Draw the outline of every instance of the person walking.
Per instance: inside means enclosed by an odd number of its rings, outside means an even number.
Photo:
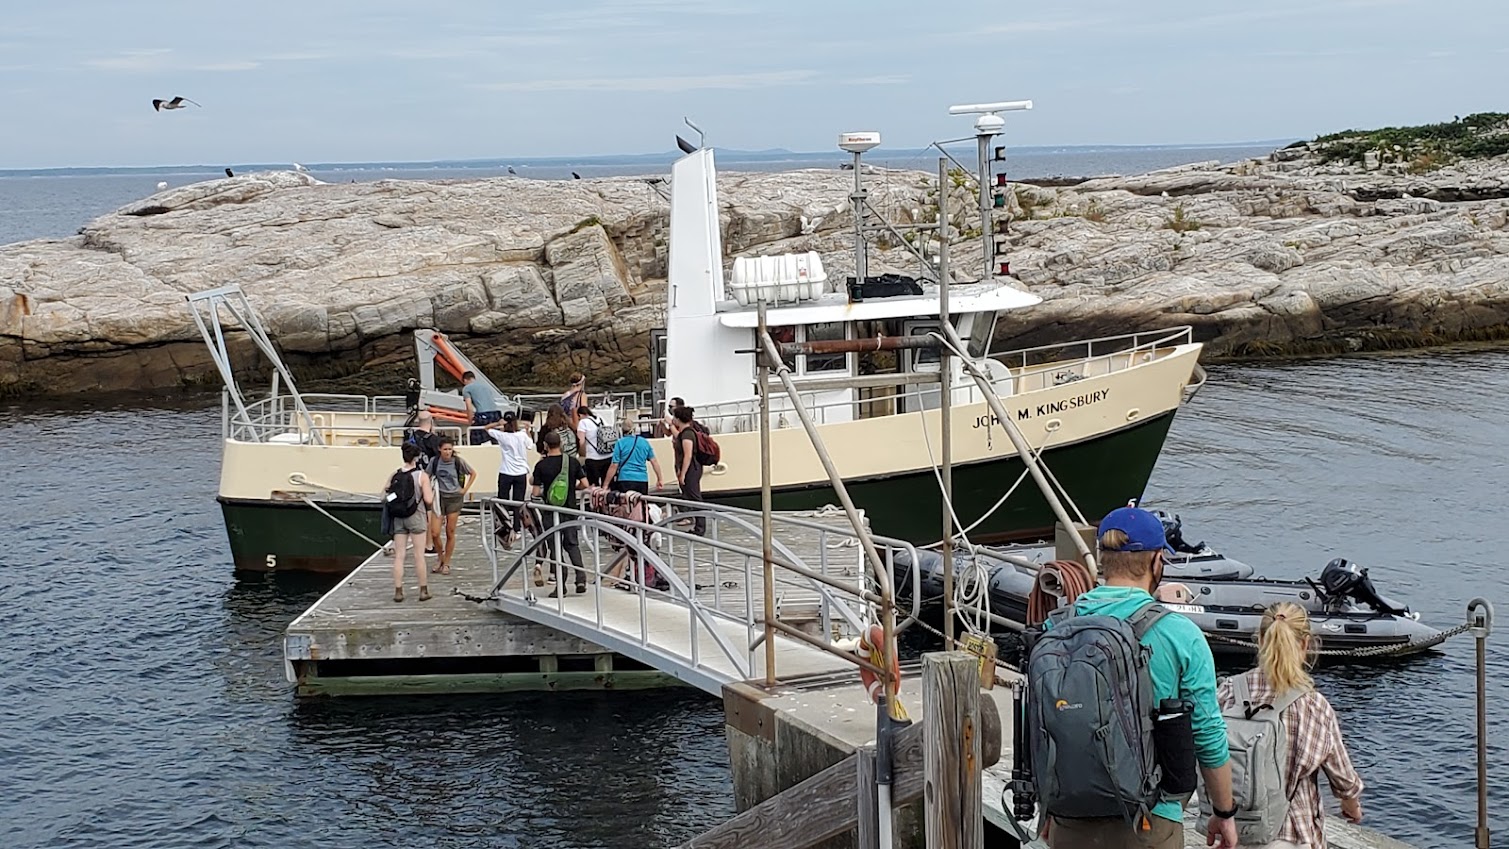
[[[455,549],[457,528],[462,505],[476,478],[475,470],[455,451],[455,441],[447,435],[439,438],[439,455],[431,460],[427,471],[436,488],[435,509],[431,512],[430,537],[439,554],[435,574],[450,575],[450,563]]]
[[[558,404],[571,420],[571,425],[574,430],[579,422],[579,410],[587,406],[587,395],[585,385],[585,376],[581,373],[575,373],[571,379],[570,386],[561,394]]]
[[[615,444],[611,462],[605,477],[605,486],[621,492],[636,492],[647,495],[649,491],[647,466],[654,471],[657,489],[663,488],[663,475],[650,443],[639,434],[630,432],[633,423],[627,421],[623,422],[624,434]]]
[[[544,425],[536,442],[536,450],[542,457],[547,453],[543,439],[546,433],[555,432],[560,439],[563,455],[579,459],[579,450],[576,430],[571,421],[571,417],[559,406],[553,404],[547,411]]]
[[[474,371],[463,371],[461,394],[465,402],[467,414],[470,418],[473,426],[469,433],[470,445],[483,444],[486,440],[484,428],[488,424],[501,420],[502,416],[496,397],[490,387],[478,380]]]
[[[419,448],[412,444],[405,444],[401,446],[403,466],[392,475],[384,491],[385,522],[391,525],[394,552],[392,570],[395,603],[404,601],[403,575],[407,549],[411,541],[413,545],[421,601],[430,600],[431,596],[428,589],[425,547],[428,526],[426,516],[433,499],[429,477],[418,464],[421,456]]]
[[[484,431],[499,446],[501,457],[497,488],[498,498],[521,502],[526,499],[530,468],[528,461],[532,440],[527,432],[528,422],[524,423],[526,430],[520,431],[517,414],[511,411],[504,414],[501,422],[488,425]],[[509,533],[510,543],[518,538],[522,526],[523,506],[512,508],[513,525]]]
[[[672,435],[675,431],[675,411],[680,408],[687,405],[681,397],[677,396],[672,398],[666,403],[664,414],[662,421],[663,430],[666,435]]]
[[[558,432],[548,430],[541,437],[546,453],[534,466],[532,481],[534,498],[552,506],[576,510],[576,490],[586,487],[585,475],[578,460],[563,454]],[[586,592],[586,574],[576,528],[565,528],[555,535],[554,562],[560,565],[560,553],[563,548],[572,566],[571,572],[578,595]],[[541,509],[540,514],[542,535],[570,516],[550,509]],[[565,572],[549,597],[554,598],[564,594]],[[563,475],[565,479],[562,493],[558,481]]]
[[[697,431],[700,426],[694,419],[694,409],[683,405],[675,409],[672,421],[674,436],[674,451],[678,482],[682,498],[687,501],[702,502],[701,481],[704,468],[697,449]],[[706,516],[698,515],[692,519],[692,533],[701,536],[706,536]]]
[[[1326,846],[1318,774],[1325,772],[1332,794],[1339,800],[1343,816],[1355,824],[1362,820],[1361,793],[1365,785],[1352,764],[1336,715],[1326,696],[1317,691],[1306,668],[1313,642],[1307,610],[1291,602],[1279,602],[1266,609],[1259,627],[1258,667],[1221,682],[1216,693],[1223,712],[1238,708],[1241,701],[1254,705],[1288,705],[1279,712],[1285,727],[1288,752],[1283,788],[1289,801],[1286,818],[1275,840],[1265,845],[1269,849],[1322,849]]]
[[[583,467],[590,486],[603,486],[607,472],[612,462],[611,443],[605,438],[608,434],[608,428],[587,407],[583,406],[577,410],[579,423],[577,431],[579,445],[583,450],[584,459]]]
[[[1163,524],[1153,513],[1129,506],[1108,513],[1098,527],[1098,563],[1104,584],[1078,596],[1069,615],[1044,623],[1048,632],[1078,616],[1109,616],[1132,624],[1146,617],[1153,620],[1137,641],[1148,650],[1147,661],[1154,708],[1175,699],[1189,705],[1194,752],[1213,811],[1207,829],[1209,842],[1223,849],[1236,849],[1235,806],[1225,724],[1217,700],[1217,682],[1212,654],[1203,633],[1191,620],[1173,611],[1156,611],[1158,618],[1147,616],[1156,603],[1151,593],[1163,579],[1165,540]],[[1052,849],[1102,849],[1106,847],[1136,847],[1140,849],[1183,849],[1183,798],[1164,796],[1142,817],[1075,818],[1055,816],[1048,810],[1047,842]],[[1081,744],[1093,755],[1092,740],[1077,741],[1057,740],[1057,747],[1048,749],[1061,757],[1083,757],[1086,752],[1073,750]],[[1059,776],[1053,763],[1033,763],[1035,773]],[[1094,793],[1095,784],[1080,788],[1070,785],[1067,792]]]
[[[405,441],[417,446],[421,452],[420,462],[421,466],[427,466],[430,460],[439,454],[439,435],[435,433],[435,427],[433,415],[430,411],[422,409],[416,413],[414,426],[406,436]]]

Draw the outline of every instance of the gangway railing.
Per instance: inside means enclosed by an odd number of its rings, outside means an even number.
[[[781,679],[838,673],[871,664],[852,653],[853,641],[878,620],[884,596],[862,559],[852,529],[784,513],[772,516],[779,533],[772,540],[773,609],[765,610],[760,512],[647,495],[640,502],[676,511],[653,522],[530,501],[490,499],[483,513],[484,545],[494,569],[492,607],[566,632],[639,661],[715,694],[731,681],[764,678],[768,672]],[[896,563],[915,563],[916,549],[906,541],[873,536],[894,586]],[[500,512],[511,515],[525,509],[540,532],[527,532],[513,549],[504,544]],[[578,535],[587,581],[587,593],[573,593],[574,576],[562,541],[569,534]],[[899,614],[900,628],[916,621],[921,586],[913,586],[911,607]],[[766,624],[773,628],[775,669],[766,670]],[[699,518],[707,524],[704,536],[677,525]],[[537,565],[553,582],[535,584]],[[917,570],[908,570],[908,578],[920,585]]]

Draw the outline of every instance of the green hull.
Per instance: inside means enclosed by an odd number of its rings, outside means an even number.
[[[302,503],[220,499],[237,571],[277,571],[348,572],[372,554],[374,545]],[[1047,450],[1044,462],[1091,522],[1132,499],[1141,497],[1160,454],[1175,413],[1170,413],[1081,443]],[[853,499],[866,513],[875,533],[922,543],[932,543],[941,537],[942,503],[938,485],[931,471],[845,482]],[[1051,538],[1056,520],[1031,478],[1023,481],[1005,502],[969,533],[972,540],[986,542]],[[967,526],[975,523],[1023,472],[1021,460],[1014,455],[986,462],[954,467],[954,501],[960,518]],[[382,543],[378,504],[324,504],[320,506],[361,534]],[[838,503],[831,486],[776,490],[773,503],[777,510],[807,510]],[[708,501],[758,510],[758,491],[734,493],[708,493]]]
[[[376,550],[373,544],[335,523],[332,519],[301,502],[220,499],[235,570],[254,572],[277,572],[290,571],[346,574],[366,559]],[[381,518],[380,506],[376,503],[348,504],[325,502],[320,507],[374,542],[385,542],[380,532]]]
[[[1175,415],[1172,411],[1161,416],[1084,442],[1045,451],[1044,464],[1090,522],[1096,522],[1107,513],[1143,495]],[[864,510],[874,533],[923,544],[936,542],[942,535],[942,496],[932,470],[880,478],[844,482],[856,505]],[[971,541],[992,542],[1052,539],[1056,517],[1029,476],[1000,507],[970,531]],[[958,517],[967,528],[981,518],[1023,473],[1023,462],[1014,454],[1000,459],[953,467],[953,499]],[[773,506],[779,510],[808,510],[839,503],[831,485],[773,492]],[[759,510],[759,492],[708,494],[708,501]]]

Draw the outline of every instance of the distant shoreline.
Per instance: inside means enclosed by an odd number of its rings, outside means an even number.
[[[654,153],[537,157],[351,162],[305,162],[309,170],[330,172],[384,170],[408,171],[421,170],[495,170],[513,166],[517,168],[579,166],[627,167],[640,164],[669,166],[680,154],[674,151]],[[0,168],[0,178],[74,176],[126,176],[138,174],[219,174],[226,166],[238,171],[276,170],[289,168],[288,162],[230,163],[213,164],[172,164],[145,166],[60,166],[40,168]],[[1008,151],[1008,158],[1106,152],[1244,149],[1270,147],[1275,149],[1295,141],[1284,139],[1231,142],[1130,145],[1059,145],[1011,147]],[[785,162],[845,162],[849,155],[837,150],[805,152],[780,149],[755,151],[718,149],[719,158],[728,165]],[[929,148],[880,148],[869,154],[871,161],[926,156]]]

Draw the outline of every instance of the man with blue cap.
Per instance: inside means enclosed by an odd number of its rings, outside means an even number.
[[[1155,701],[1182,699],[1190,706],[1195,753],[1215,814],[1208,824],[1209,841],[1223,849],[1235,849],[1237,841],[1226,729],[1216,698],[1216,676],[1211,651],[1201,631],[1190,619],[1171,611],[1152,623],[1140,641],[1150,652],[1148,663]],[[1152,594],[1162,580],[1166,542],[1163,523],[1151,512],[1130,506],[1107,513],[1098,528],[1098,562],[1103,584],[1077,597],[1073,612],[1081,616],[1111,616],[1124,621],[1155,601]],[[1122,819],[1065,819],[1054,816],[1047,840],[1054,849],[1122,846],[1183,848],[1182,799],[1168,797],[1151,808],[1147,824],[1133,832]]]

